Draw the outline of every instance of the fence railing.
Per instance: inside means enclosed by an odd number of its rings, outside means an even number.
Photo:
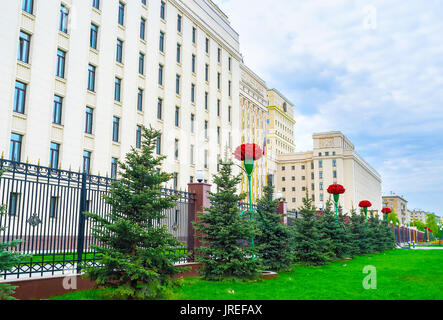
[[[6,231],[0,232],[0,241],[23,240],[14,250],[29,255],[11,271],[0,274],[0,279],[19,278],[25,276],[39,275],[43,276],[61,274],[68,272],[78,272],[80,263],[97,263],[98,257],[95,251],[90,246],[98,243],[91,233],[92,222],[82,212],[91,212],[103,216],[111,210],[110,206],[104,201],[102,196],[108,193],[113,179],[76,172],[54,169],[25,163],[21,163],[0,159],[0,169],[5,171],[0,179],[0,204],[6,205],[6,214],[0,216],[0,226],[5,227]],[[194,213],[195,194],[169,189],[162,189],[162,195],[178,194],[179,198],[174,208],[165,211],[165,218],[156,223],[166,225],[171,233],[183,242],[183,246],[176,250],[192,251],[193,244],[189,237],[189,225],[188,216]]]

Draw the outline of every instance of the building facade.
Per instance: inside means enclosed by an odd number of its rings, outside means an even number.
[[[345,213],[349,213],[353,208],[359,210],[358,205],[361,200],[369,200],[373,204],[369,211],[381,213],[382,203],[381,176],[366,161],[355,152],[354,145],[340,132],[328,132],[324,133],[313,134],[313,151],[278,155],[277,160],[277,187],[287,202],[289,209],[296,210],[302,206],[302,200],[307,193],[313,200],[317,208],[323,208],[329,197],[327,190],[328,186],[335,183],[343,185],[347,191],[340,198],[340,203],[344,209]]]
[[[240,93],[240,114],[241,136],[241,143],[254,143],[263,148],[264,152],[263,158],[255,162],[255,168],[252,183],[254,202],[262,196],[263,192],[263,188],[268,182],[268,178],[272,181],[275,171],[275,161],[271,157],[270,147],[266,144],[269,114],[267,107],[267,90],[266,83],[257,75],[253,71],[243,64],[239,66],[241,70]],[[248,182],[246,174],[243,174],[240,189],[241,192],[247,192],[248,188]]]
[[[407,207],[407,205],[408,201],[403,198],[403,197],[392,194],[393,195],[384,196],[382,197],[383,207],[388,207],[396,213],[398,218],[402,224],[406,224],[410,221],[411,221],[410,217],[410,213]]]
[[[270,156],[274,161],[280,155],[288,153],[295,153],[294,134],[294,127],[295,123],[294,116],[294,105],[277,90],[275,89],[267,89],[268,103],[268,109],[269,111],[267,140]]]
[[[197,170],[203,170],[206,181],[210,181],[218,166],[217,160],[223,152],[239,143],[239,93],[240,69],[239,36],[231,26],[225,14],[209,0],[117,0],[95,1],[71,0],[18,0],[4,2],[0,15],[1,60],[0,105],[2,116],[0,120],[0,150],[5,158],[64,169],[81,170],[103,175],[115,176],[117,159],[122,161],[131,147],[140,147],[140,126],[151,126],[163,132],[156,152],[167,156],[163,169],[176,175],[170,187],[184,188],[195,178]]]

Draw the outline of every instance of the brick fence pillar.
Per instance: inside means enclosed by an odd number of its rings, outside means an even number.
[[[197,213],[200,212],[204,212],[204,208],[208,207],[210,206],[209,193],[211,186],[210,184],[202,183],[189,183],[188,186],[188,192],[195,194],[194,206],[194,210],[189,210],[193,212],[189,214],[188,219],[188,246],[193,252],[202,245],[201,241],[197,238],[201,234],[194,229],[192,222],[199,221]]]
[[[282,218],[281,222],[286,225],[288,224],[287,217],[287,203],[285,201],[281,200],[279,203],[278,208],[278,214],[284,215],[283,216],[283,220]]]

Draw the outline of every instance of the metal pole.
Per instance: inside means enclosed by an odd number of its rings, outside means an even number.
[[[82,175],[82,180],[80,200],[79,225],[78,229],[77,252],[77,273],[81,273],[81,267],[80,265],[82,261],[84,245],[85,222],[85,215],[83,214],[87,209],[86,205],[87,203],[87,198],[86,200],[87,192],[86,184],[87,180],[87,174],[85,171]]]

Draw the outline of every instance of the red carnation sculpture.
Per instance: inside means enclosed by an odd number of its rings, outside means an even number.
[[[328,187],[327,192],[331,194],[341,194],[345,193],[345,189],[342,185],[338,184],[333,184]]]
[[[367,200],[364,200],[359,203],[359,207],[363,208],[367,208],[372,206],[371,202]]]
[[[385,214],[388,214],[392,212],[390,208],[386,207],[384,208],[383,208],[381,212]]]
[[[235,158],[241,161],[248,160],[258,160],[262,158],[263,154],[263,152],[261,148],[256,144],[242,144],[242,145],[238,147],[234,153]]]

